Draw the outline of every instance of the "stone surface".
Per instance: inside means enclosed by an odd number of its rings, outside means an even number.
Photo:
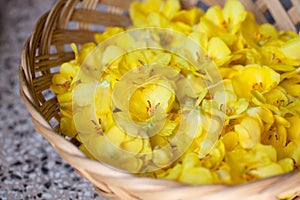
[[[26,108],[19,95],[18,68],[20,64],[20,57],[21,51],[26,40],[30,34],[36,22],[41,15],[51,8],[56,0],[12,0],[6,1],[0,0],[0,71],[0,175],[0,200],[29,199],[105,199],[96,194],[92,185],[86,180],[76,173],[72,167],[64,161],[46,140],[40,135],[34,131],[30,116]]]

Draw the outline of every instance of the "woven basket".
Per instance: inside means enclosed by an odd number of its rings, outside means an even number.
[[[275,199],[288,194],[293,194],[286,199],[299,199],[300,187],[300,172],[296,172],[261,180],[238,186],[216,185],[209,185],[193,186],[171,181],[139,177],[112,169],[96,161],[88,159],[74,144],[58,134],[59,120],[59,110],[56,98],[49,90],[53,74],[58,71],[59,67],[62,63],[75,58],[69,47],[72,42],[80,44],[94,40],[94,33],[108,26],[123,26],[130,23],[129,17],[122,15],[130,5],[131,0],[59,0],[51,10],[40,18],[32,34],[25,45],[22,55],[21,66],[19,72],[21,88],[21,94],[33,119],[35,129],[47,139],[65,160],[71,164],[79,173],[90,181],[95,187],[97,192],[111,199],[221,199]],[[253,12],[258,22],[266,22],[265,15],[271,15],[277,28],[283,29],[296,30],[300,20],[300,0],[287,0],[284,6],[277,0],[240,0],[248,10]],[[186,8],[201,4],[209,6],[217,4],[223,5],[225,0],[204,0],[199,3],[197,0],[182,0],[182,5]]]

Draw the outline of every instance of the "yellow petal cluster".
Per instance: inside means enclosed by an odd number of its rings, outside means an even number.
[[[247,11],[238,0],[228,0],[223,8],[216,6],[211,7],[205,12],[198,8],[187,10],[182,9],[178,0],[146,0],[142,2],[138,1],[131,4],[129,13],[133,23],[128,29],[146,27],[155,27],[166,28],[181,32],[205,49],[210,59],[216,64],[223,79],[219,84],[223,89],[214,88],[209,92],[201,79],[202,74],[195,71],[188,62],[172,53],[146,49],[123,54],[121,47],[138,46],[128,34],[126,40],[115,41],[119,45],[107,47],[102,59],[112,60],[98,84],[93,87],[89,83],[88,78],[76,87],[78,96],[71,95],[74,89],[75,79],[81,65],[89,54],[96,49],[96,43],[88,43],[82,46],[79,53],[74,43],[72,47],[75,53],[75,59],[62,65],[59,73],[53,76],[51,89],[57,96],[61,114],[60,130],[63,135],[80,140],[73,119],[79,116],[73,113],[72,100],[76,97],[76,103],[83,108],[90,103],[95,105],[97,122],[82,122],[93,127],[97,134],[90,142],[89,147],[81,144],[80,149],[93,159],[103,155],[108,156],[117,162],[121,159],[120,165],[125,169],[138,172],[151,162],[162,169],[139,175],[175,180],[191,184],[202,184],[215,183],[238,184],[293,171],[300,168],[300,35],[290,31],[277,31],[272,24],[257,24],[252,13]],[[168,74],[171,78],[183,74],[196,93],[191,93],[183,87],[176,91],[172,89],[174,85],[183,80],[174,78],[172,82],[164,80],[159,77],[143,77],[148,81],[133,92],[127,105],[124,100],[126,88],[121,88],[114,103],[118,109],[114,109],[112,105],[113,90],[124,74],[133,69],[141,70],[140,66],[157,63],[167,65],[174,69],[174,74]],[[159,133],[149,139],[126,134],[136,132],[136,127],[127,126],[123,129],[118,126],[113,115],[115,114],[125,122],[128,117],[140,125],[140,132],[157,128],[152,126],[153,122],[166,120],[161,124]],[[175,152],[171,144],[177,130],[182,130],[187,137],[192,139],[192,144],[186,148],[184,138],[175,145],[177,149],[187,149],[180,158],[174,161]],[[101,43],[113,35],[123,32],[125,28],[111,27],[104,32],[95,35],[96,42]],[[186,116],[180,108],[179,99],[187,97],[191,99],[191,103],[197,105],[197,109]],[[114,147],[121,148],[135,155],[147,155],[142,157],[136,156],[122,155],[116,151]],[[198,120],[180,125],[182,117]],[[130,117],[118,111],[127,106],[129,107]],[[96,57],[89,60],[88,66],[96,66],[98,61]],[[87,93],[96,91],[94,99],[89,99]],[[212,146],[213,137],[219,137],[218,143]],[[197,130],[194,136],[190,130]],[[222,126],[222,116],[226,120]]]

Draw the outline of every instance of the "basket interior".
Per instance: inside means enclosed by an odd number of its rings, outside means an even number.
[[[84,43],[94,41],[94,34],[98,32],[103,32],[106,27],[115,26],[127,26],[131,24],[128,14],[128,10],[131,0],[58,0],[56,4],[50,11],[40,18],[31,36],[25,46],[22,56],[22,67],[26,84],[23,88],[28,98],[46,122],[60,134],[59,127],[60,116],[59,107],[55,94],[49,89],[52,82],[52,78],[54,74],[59,72],[61,64],[74,58],[74,54],[69,44],[74,43],[79,47]],[[276,1],[264,0],[240,0],[248,10],[254,13],[258,22],[263,23],[268,22],[274,24],[279,29],[299,31],[300,27],[300,0],[280,0]],[[204,9],[204,10],[213,5],[223,5],[226,0],[181,0],[183,7],[188,8],[196,5]],[[253,185],[253,191],[258,190],[257,186]],[[229,193],[235,191],[234,187]],[[239,192],[242,196],[243,189]],[[290,181],[286,178],[286,182]]]
[[[48,15],[44,15],[40,20],[30,40],[23,65],[27,81],[28,81],[34,103],[39,111],[55,130],[58,130],[59,124],[59,109],[55,95],[49,90],[53,74],[57,73],[61,64],[74,58],[74,54],[70,47],[70,43],[75,43],[79,46],[84,43],[94,41],[94,34],[97,32],[103,32],[107,26],[128,26],[130,22],[127,11],[130,4],[133,0],[100,0],[85,0],[81,1],[77,0],[59,0]],[[258,0],[240,0],[245,6],[249,10],[253,12],[260,23],[268,22],[273,24],[280,29],[300,30],[300,1],[296,0],[278,1]],[[210,6],[218,4],[222,5],[225,0],[182,0],[183,7],[199,6],[205,10]]]

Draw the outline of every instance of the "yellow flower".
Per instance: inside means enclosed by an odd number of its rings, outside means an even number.
[[[272,43],[277,45],[278,41],[278,33],[274,27],[273,25],[268,24],[264,24],[262,25],[256,24],[254,17],[252,14],[248,13],[247,17],[243,23],[241,27],[241,31],[246,47],[251,47],[258,48],[265,45],[272,44]]]
[[[264,178],[276,175],[282,174],[284,172],[282,168],[279,164],[275,163],[270,163],[270,164],[263,166],[255,168],[249,170],[249,175],[255,176],[257,178]]]
[[[71,79],[69,79],[60,74],[55,74],[52,79],[52,85],[50,87],[53,92],[57,94],[62,94],[68,90],[70,86]]]
[[[143,140],[141,140],[141,139],[137,137],[133,137],[128,135],[126,135],[126,141],[123,141],[122,146],[121,145],[122,149],[123,149],[129,152],[130,153],[137,154],[142,151],[143,147]]]
[[[176,31],[181,32],[185,34],[188,34],[192,32],[192,26],[196,24],[199,20],[202,13],[201,9],[194,8],[190,10],[180,10],[181,6],[179,0],[169,0],[165,1],[159,0],[147,0],[144,2],[134,2],[131,4],[129,12],[134,25],[134,26],[139,27],[153,27],[170,28]]]
[[[275,120],[273,124],[272,125],[268,125],[265,127],[265,131],[263,134],[262,139],[262,143],[267,144],[271,144],[275,147],[282,147],[286,146],[287,142],[287,128],[291,127],[290,126],[290,124],[287,120],[280,116],[276,115],[274,115]]]
[[[120,147],[123,142],[125,139],[127,135],[116,125],[112,125],[106,132],[105,130],[105,135],[110,143],[115,145],[116,147]]]
[[[294,167],[294,161],[290,158],[286,158],[282,159],[277,162],[281,167],[285,173],[287,173],[293,171]]]
[[[279,158],[290,158],[294,161],[296,166],[300,166],[300,147],[299,149],[300,142],[300,138],[298,137],[297,139],[290,142],[283,148],[278,151]]]
[[[94,102],[94,97],[96,86],[97,86],[95,82],[90,82],[88,83],[81,83],[77,85],[74,87],[73,98],[74,102],[73,103],[79,106],[83,106],[92,105]]]
[[[213,99],[216,104],[217,108],[224,112],[227,116],[231,119],[239,117],[242,113],[246,111],[249,105],[249,102],[244,98],[238,98],[235,93],[233,88],[232,81],[227,79],[223,81],[224,89],[224,91],[218,91],[214,94]]]
[[[293,76],[282,81],[280,84],[285,90],[288,94],[292,95],[293,97],[300,98],[300,74],[297,74],[293,75]]]
[[[257,90],[262,93],[265,93],[269,91],[278,85],[280,81],[280,75],[268,67],[256,65],[248,65],[240,71],[240,73],[235,75],[232,79],[233,86],[236,93],[238,97],[242,97],[248,99],[252,90]]]
[[[96,44],[91,42],[92,43],[86,43],[81,47],[79,57],[78,55],[78,59],[77,61],[81,64],[82,64],[86,61],[87,57],[91,56],[91,55],[93,56],[94,51],[96,47]],[[92,67],[94,65],[91,63],[89,63]],[[91,58],[89,58],[88,61],[89,62],[90,59],[91,61]]]
[[[299,63],[296,59],[287,57],[284,52],[280,49],[280,47],[268,45],[261,47],[260,50],[259,50],[262,56],[262,64],[267,65],[281,72],[290,71],[294,69],[294,65],[295,66],[299,65]]]
[[[232,33],[234,33],[240,28],[241,24],[241,22],[245,19],[247,12],[246,12],[244,7],[243,6],[239,1],[235,0],[230,0],[228,1],[227,1],[223,9],[223,14],[227,29]],[[222,21],[221,24],[222,26]]]
[[[175,98],[174,93],[170,88],[171,87],[167,88],[166,87],[158,84],[148,84],[150,85],[146,85],[142,88],[137,89],[133,94],[130,100],[129,105],[129,111],[134,119],[138,120],[145,121],[151,118],[160,112],[161,108],[163,112],[167,113],[170,109],[173,102]]]
[[[200,166],[200,162],[198,157],[197,154],[193,153],[189,153],[185,155],[182,162],[183,163],[182,170],[182,171],[179,178],[179,181],[181,181],[185,183],[194,184],[207,184],[215,182],[216,177],[213,174],[209,169]]]
[[[283,40],[281,41],[286,42],[292,39],[299,37],[299,36],[296,32],[288,30],[286,31],[281,31],[279,32],[279,36],[280,40]]]
[[[149,138],[151,146],[153,147],[151,148],[159,148],[157,147],[161,148],[168,145],[169,141],[167,137],[165,137],[160,134],[157,134],[153,136],[154,137]]]
[[[206,33],[202,32],[192,31],[194,32],[191,32],[188,36],[189,38],[193,40],[198,44],[204,49],[207,49],[208,43],[208,38]]]
[[[153,157],[152,162],[157,166],[162,168],[166,167],[172,163],[173,153],[172,154],[172,149],[169,144],[168,146],[164,146],[163,148],[157,147],[153,149],[152,156]]]
[[[236,148],[239,143],[239,140],[238,133],[237,133],[233,131],[229,132],[228,132],[223,135],[221,139],[224,144],[225,147],[227,151],[230,151]]]
[[[215,177],[211,171],[204,167],[193,167],[195,168],[191,168],[183,169],[181,174],[179,178],[179,181],[189,184],[211,184],[215,182]]]
[[[114,64],[119,61],[118,58],[120,58],[124,52],[120,47],[113,45],[110,46],[106,47],[106,48],[103,53],[102,60],[101,59],[102,63],[102,64],[107,65],[109,65],[113,63]]]
[[[259,142],[261,137],[262,129],[260,122],[256,119],[251,117],[245,116],[240,123],[234,126],[234,130],[238,135],[239,140],[239,144],[244,148],[246,149],[250,149]]]
[[[297,62],[298,66],[300,63],[300,55],[299,51],[300,45],[300,36],[299,36],[296,38],[288,41],[280,47],[281,50],[287,58],[291,59]]]
[[[230,58],[231,51],[228,47],[224,41],[217,37],[214,37],[210,39],[208,43],[208,54],[215,62],[217,66],[221,66],[222,65],[230,59],[231,57]]]
[[[123,55],[121,61],[119,62],[118,69],[119,71],[122,75],[133,69],[143,65],[149,63],[150,57],[145,51],[134,51]]]
[[[257,24],[252,13],[246,11],[238,0],[228,0],[223,8],[216,6],[210,7],[206,13],[198,8],[187,10],[181,9],[179,0],[147,0],[132,3],[129,12],[133,25],[127,28],[109,27],[103,33],[95,34],[95,42],[83,44],[79,50],[75,44],[70,44],[76,56],[74,60],[62,64],[59,73],[53,75],[51,89],[56,95],[60,110],[60,132],[68,138],[75,139],[83,143],[78,147],[90,158],[101,161],[121,169],[147,176],[175,180],[190,184],[206,184],[217,183],[236,184],[289,172],[300,166],[300,74],[300,53],[300,35],[290,31],[277,31],[272,24]],[[171,34],[161,35],[152,34],[154,46],[159,49],[145,48],[149,45],[146,40],[140,41],[126,30],[146,27],[159,27],[181,32],[201,46],[207,54],[203,55],[199,52],[193,53],[193,48],[182,39],[174,40]],[[214,81],[214,76],[192,64],[202,59],[206,61],[214,61],[223,79],[214,85],[206,86],[207,81]],[[118,34],[113,44],[106,45],[105,49],[97,48],[97,44],[108,42],[110,37]],[[169,50],[177,48],[175,52],[158,50],[163,47]],[[185,48],[178,49],[178,45]]]
[[[59,105],[60,109],[71,111],[72,111],[72,107],[73,93],[71,92],[65,92],[67,93],[59,94],[57,95],[57,99],[60,106]]]
[[[147,17],[147,22],[148,26],[153,27],[158,27],[167,28],[169,25],[169,21],[166,16],[165,17],[162,13],[152,12],[154,13],[149,13],[149,15]]]
[[[52,79],[52,84],[50,87],[50,88],[54,93],[58,94],[62,94],[68,91],[71,86],[72,82],[77,74],[79,67],[78,65],[73,62],[69,62],[69,63],[63,63],[60,69],[60,73],[59,74],[55,74]]]
[[[181,173],[182,169],[182,165],[180,164],[176,164],[174,167],[170,168],[167,169],[167,170],[157,174],[157,177],[160,178],[164,178],[172,180],[177,180],[179,177]]]
[[[273,89],[269,92],[264,95],[265,99],[266,99],[266,103],[274,105],[278,107],[284,107],[288,105],[289,101],[287,94],[285,90],[279,86]]]
[[[175,14],[177,12],[180,10],[180,4],[178,0],[168,0],[165,2],[161,0],[147,0],[144,2],[133,2],[130,7],[129,12],[131,18],[133,22],[134,26],[141,27],[143,27],[149,25],[149,23],[148,16],[152,14],[161,14],[161,16],[166,18],[169,21]]]
[[[247,17],[246,18],[243,22],[241,28],[241,35],[243,39],[244,44],[246,48],[258,48],[265,45],[277,45],[281,43],[281,42],[278,37],[279,37],[279,34],[273,25],[269,24],[264,24],[260,25],[256,23],[254,16],[252,13],[247,13]]]
[[[168,136],[172,135],[176,127],[178,126],[178,122],[176,121],[174,121],[167,119],[165,123],[163,128],[162,129],[158,134],[159,135],[164,136]]]
[[[218,168],[222,162],[225,156],[225,147],[222,141],[218,141],[214,148],[203,158],[200,161],[201,166],[210,169],[218,169]]]
[[[267,145],[258,144],[248,151],[243,149],[237,148],[232,151],[226,153],[226,161],[229,165],[231,170],[230,171],[231,176],[234,183],[243,183],[252,180],[256,180],[257,178],[261,178],[271,176],[277,174],[283,173],[283,170],[280,165],[276,163],[277,157],[276,151],[273,146]]]
[[[60,123],[60,130],[62,133],[70,138],[72,138],[76,136],[77,132],[74,122],[72,114],[70,111],[65,111],[67,110],[60,109],[61,116]]]
[[[262,63],[262,57],[261,53],[257,50],[253,48],[243,48],[241,49],[236,51],[232,53],[232,57],[230,60],[230,64],[232,64],[236,65],[237,62],[239,65],[243,65],[246,66],[252,64],[257,64],[261,65]],[[231,66],[230,70],[232,68]]]
[[[102,33],[98,33],[94,35],[95,41],[100,44],[102,42],[106,39],[107,39],[113,36],[114,35],[115,35],[124,31],[124,29],[123,28],[115,27],[109,27]]]
[[[95,92],[94,103],[96,108],[95,108],[97,116],[98,117],[100,118],[100,116],[107,114],[112,110],[111,106],[112,96],[111,98],[112,93],[110,83],[106,81],[104,81],[98,84]]]
[[[201,9],[197,8],[192,8],[189,10],[182,10],[178,11],[174,16],[173,15],[172,22],[182,22],[188,25],[192,26],[198,23],[200,19],[200,18],[203,14],[203,11]]]
[[[223,162],[218,168],[216,171],[216,173],[218,177],[219,182],[222,183],[229,184],[233,184],[231,175],[230,174],[230,167],[227,163]]]
[[[247,110],[247,114],[252,117],[255,118],[260,121],[260,124],[263,125],[263,123],[270,125],[274,123],[275,120],[273,112],[268,108],[265,106],[257,106],[250,108]]]
[[[290,141],[291,141],[295,140],[300,137],[300,116],[298,115],[293,115],[295,116],[291,116],[286,118],[290,125],[290,127],[288,127],[287,132],[287,140]]]
[[[123,159],[122,158],[122,162],[118,162],[116,166],[117,167],[118,167],[124,170],[137,173],[138,172],[139,172],[143,165],[143,163],[142,159],[135,157],[129,157],[131,158]]]
[[[230,0],[225,3],[223,10],[218,6],[214,6],[208,9],[206,13],[201,17],[199,25],[198,30],[206,32],[209,38],[215,36],[221,36],[228,45],[232,45],[235,41],[234,34],[236,34],[240,28],[241,24],[245,19],[247,14],[243,6],[239,1],[235,0]]]

